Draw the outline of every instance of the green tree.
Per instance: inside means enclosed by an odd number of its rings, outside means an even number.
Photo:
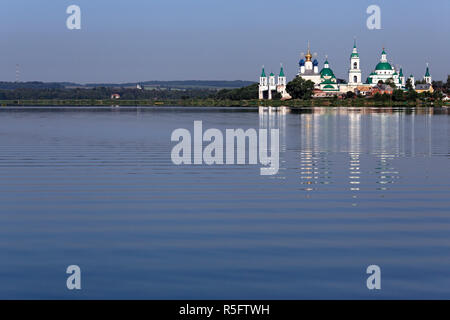
[[[382,99],[382,95],[378,92],[377,92],[373,95],[373,99],[376,101],[381,101]]]
[[[418,97],[418,93],[413,89],[411,90],[409,90],[407,94],[407,99],[411,101],[415,101]]]
[[[396,89],[396,86],[393,79],[391,78],[387,80],[386,80],[385,84],[389,85],[391,88]]]
[[[353,92],[352,91],[348,91],[345,96],[348,100],[349,99],[355,98],[356,94]]]
[[[426,84],[426,81],[424,80],[419,80],[415,81],[416,86],[418,84]]]
[[[281,100],[282,98],[282,97],[281,93],[280,93],[276,91],[275,90],[272,94],[272,99],[275,100]]]
[[[224,89],[219,91],[215,96],[215,98],[222,100],[247,100],[258,99],[258,84],[256,83],[242,88],[234,89]]]
[[[434,89],[438,89],[441,90],[445,87],[445,83],[442,81],[432,81],[432,85]]]
[[[411,79],[408,79],[406,83],[405,88],[409,91],[414,91],[412,84]]]
[[[314,88],[314,84],[312,81],[303,79],[302,77],[297,77],[288,83],[286,87],[287,91],[293,99],[308,99],[312,96]]]
[[[403,101],[405,100],[404,95],[404,94],[403,90],[399,89],[395,89],[393,92],[392,97],[393,101]]]
[[[434,99],[438,100],[442,100],[443,96],[442,91],[438,90],[437,90],[435,91],[434,91],[432,95]]]
[[[450,75],[448,75],[446,84],[445,85],[445,91],[446,93],[450,93]]]

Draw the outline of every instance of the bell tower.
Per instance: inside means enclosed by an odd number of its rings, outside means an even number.
[[[427,62],[426,72],[424,77],[424,81],[428,84],[432,84],[432,80],[429,69],[429,65]]]
[[[262,68],[262,72],[260,77],[259,88],[259,98],[260,100],[264,98],[264,92],[268,90],[268,79],[266,75],[264,65]]]
[[[356,38],[354,42],[353,50],[350,57],[350,62],[349,77],[348,82],[349,86],[355,86],[362,85],[362,73],[360,67],[360,59],[359,54],[357,50],[356,43]]]

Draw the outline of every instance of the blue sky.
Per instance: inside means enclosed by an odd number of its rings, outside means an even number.
[[[0,81],[14,81],[16,64],[20,65],[20,80],[91,82],[119,82],[153,80],[257,80],[263,63],[268,71],[278,72],[281,61],[290,79],[297,73],[297,63],[309,40],[313,52],[317,52],[321,67],[326,54],[337,77],[346,78],[353,38],[357,37],[364,80],[377,63],[382,47],[386,47],[389,60],[402,67],[408,75],[412,73],[418,78],[423,76],[426,62],[430,63],[432,75],[435,80],[446,79],[450,71],[450,0],[421,1],[413,0],[382,1],[378,0],[313,1],[291,0],[270,1],[264,0],[129,0],[125,1],[111,0],[2,0],[0,14],[0,39],[2,43],[0,57]],[[72,4],[80,5],[82,14],[82,30],[68,30],[66,26],[66,8]],[[381,7],[381,30],[368,30],[366,8],[373,3]]]

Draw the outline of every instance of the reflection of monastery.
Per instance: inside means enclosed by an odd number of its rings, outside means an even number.
[[[349,91],[364,94],[370,90],[370,88],[377,87],[381,81],[385,83],[390,80],[399,89],[405,89],[407,81],[401,68],[398,70],[388,62],[387,55],[384,47],[379,62],[372,73],[368,77],[365,84],[362,81],[362,72],[360,66],[360,58],[355,41],[350,58],[350,64],[347,83],[339,83],[330,66],[327,58],[322,68],[319,72],[319,63],[317,59],[312,60],[313,57],[308,44],[307,54],[299,62],[299,69],[297,76],[314,83],[316,95],[326,96],[346,93]],[[280,93],[283,99],[289,99],[290,97],[286,90],[287,80],[282,66],[277,80],[272,72],[267,78],[264,68],[260,77],[259,88],[259,99],[272,99],[274,91]],[[432,79],[427,65],[424,78],[425,84],[418,85],[416,89],[414,76],[412,74],[409,78],[414,89],[418,91],[432,91]]]
[[[308,192],[338,190],[335,188],[346,188],[351,191],[352,205],[358,203],[359,195],[366,196],[365,191],[374,190],[382,193],[393,189],[401,177],[402,165],[406,158],[433,154],[437,150],[433,140],[436,133],[432,126],[432,116],[436,111],[432,108],[419,108],[412,111],[398,110],[391,108],[376,109],[368,108],[332,108],[312,107],[307,110],[298,111],[285,107],[259,107],[259,129],[279,129],[280,136],[280,165],[278,177],[284,179],[299,179],[291,173],[296,172],[300,177],[301,190]],[[339,191],[335,196],[342,202],[342,195]],[[444,145],[440,151],[444,155],[447,151]],[[296,116],[289,116],[292,111]],[[296,137],[291,141],[289,137]]]

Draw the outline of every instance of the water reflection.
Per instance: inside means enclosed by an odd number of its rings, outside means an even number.
[[[301,121],[300,134],[301,144],[302,148],[300,152],[300,172],[301,184],[306,186],[302,189],[309,192],[314,190],[312,186],[315,182],[317,178],[316,174],[317,172],[317,166],[314,159],[315,143],[314,134],[316,133],[315,128],[320,128],[320,125],[316,124],[314,120],[315,120],[314,114],[301,114]]]
[[[350,173],[349,177],[350,183],[350,191],[359,191],[360,187],[359,186],[361,182],[360,180],[361,170],[360,165],[361,143],[361,113],[351,112],[349,115],[349,145],[350,167],[349,166]]]
[[[46,108],[2,109],[0,120],[0,205],[0,298],[36,299],[45,298],[73,298],[61,276],[68,265],[76,263],[89,273],[88,290],[81,290],[78,298],[103,299],[309,299],[375,298],[365,287],[364,271],[368,264],[377,264],[387,271],[382,278],[389,284],[376,297],[386,299],[448,298],[450,294],[450,239],[449,190],[450,172],[448,168],[450,119],[447,111],[424,109],[317,108],[311,109],[264,108],[257,113],[251,108],[194,108],[184,107],[122,108]],[[261,176],[255,166],[174,166],[170,158],[171,150],[170,135],[177,128],[190,128],[195,120],[203,120],[206,127],[219,129],[260,127],[280,129],[280,172],[274,177]]]
[[[290,112],[290,108],[284,106],[276,107],[259,107],[259,129],[267,129],[268,133],[272,129],[279,129],[279,148],[280,153],[279,164],[279,172],[277,176],[284,179],[283,172],[286,168],[286,160],[284,156],[286,152],[286,117]]]
[[[400,158],[418,153],[432,156],[433,141],[432,114],[447,114],[448,110],[442,109],[438,111],[428,108],[398,109],[388,108],[384,109],[366,108],[312,108],[300,111],[293,110],[300,118],[298,139],[299,143],[299,159],[300,179],[305,191],[311,191],[318,190],[319,185],[327,185],[343,179],[348,180],[349,190],[355,193],[365,189],[371,189],[375,186],[376,190],[386,191],[402,176],[397,164]],[[342,177],[343,173],[342,162],[335,159],[343,157],[347,159],[348,167],[346,177]],[[420,137],[416,136],[416,131],[420,131]],[[333,162],[328,159],[335,158]]]

